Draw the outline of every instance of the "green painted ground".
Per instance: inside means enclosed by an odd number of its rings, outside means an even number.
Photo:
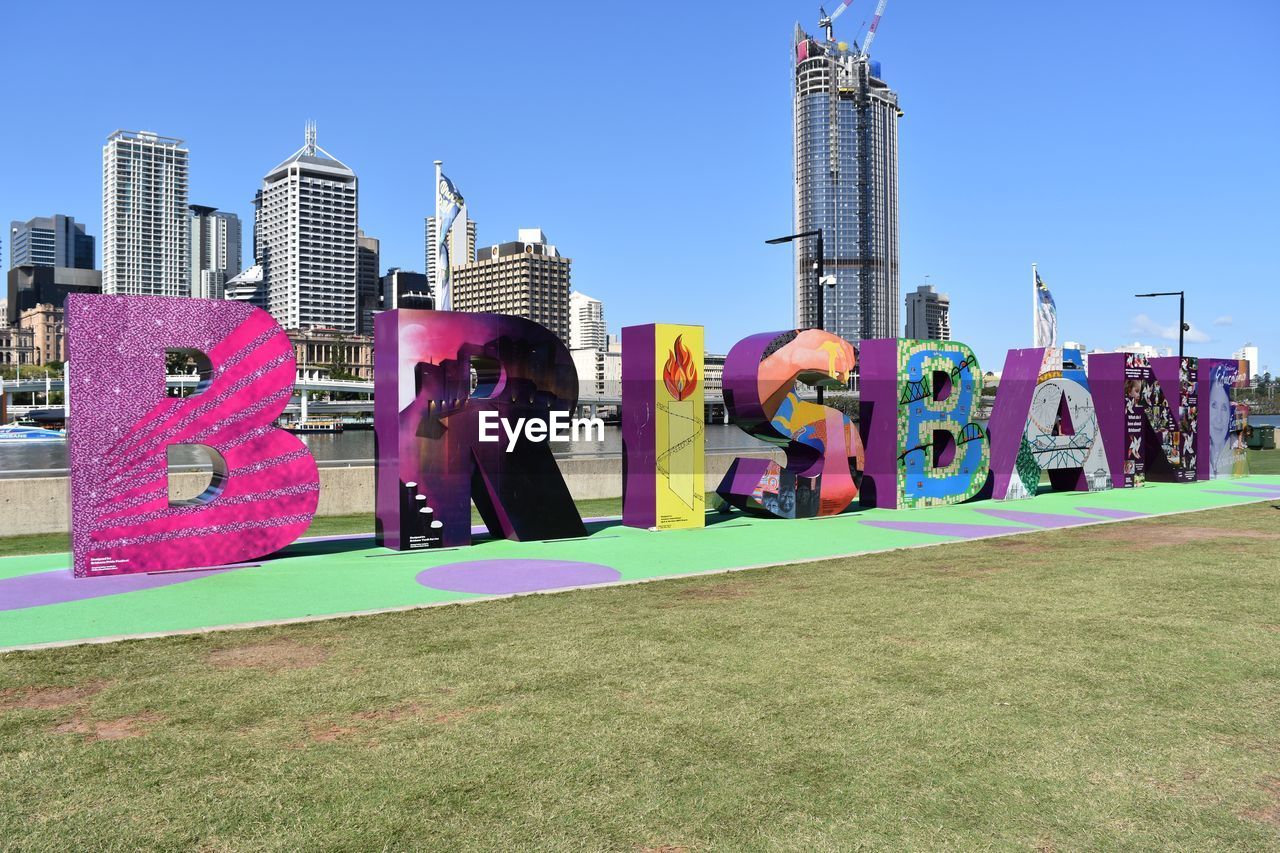
[[[1280,848],[1280,517],[1269,501],[1208,512],[721,575],[276,628],[16,653],[0,657],[0,847],[13,850],[684,850],[1260,850]],[[820,531],[838,521],[770,525]]]
[[[741,515],[711,516],[707,529],[653,533],[611,525],[595,525],[588,539],[541,542],[486,541],[469,548],[398,554],[373,547],[371,539],[334,542],[300,542],[260,566],[209,575],[163,588],[0,612],[0,648],[198,629],[473,600],[484,596],[430,589],[416,582],[417,573],[428,567],[481,559],[552,559],[602,564],[618,570],[625,582],[753,566],[780,564],[947,542],[944,536],[872,528],[862,522],[873,520],[974,524],[1010,529],[1019,524],[985,515],[982,508],[1061,514],[1087,519],[1075,507],[1115,508],[1158,514],[1210,509],[1243,503],[1250,499],[1212,493],[1242,482],[1211,481],[1184,485],[1153,484],[1139,490],[1050,494],[1017,503],[986,502],[905,512],[874,510],[821,519],[794,521],[755,519]],[[0,580],[66,567],[66,554],[0,558]],[[1248,483],[1280,486],[1280,475],[1249,477]],[[111,584],[110,577],[80,581],[86,584]]]

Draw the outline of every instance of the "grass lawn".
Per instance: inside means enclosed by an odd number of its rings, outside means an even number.
[[[17,849],[192,848],[208,849],[391,848],[575,849],[1124,848],[1280,848],[1280,513],[1265,503],[1208,512],[731,574],[265,629],[0,655],[0,845]]]

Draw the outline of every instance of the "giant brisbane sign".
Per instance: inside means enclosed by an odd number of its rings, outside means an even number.
[[[1035,496],[1045,473],[1053,490],[1087,491],[1246,475],[1247,407],[1231,398],[1251,367],[1235,360],[1095,355],[1084,372],[1070,351],[1036,348],[1009,352],[989,422],[978,420],[984,377],[975,354],[961,342],[886,339],[864,341],[859,347],[821,330],[782,330],[749,336],[732,348],[723,368],[723,397],[730,420],[783,458],[736,458],[715,491],[726,504],[757,515],[787,519],[835,515],[853,506],[910,509],[983,499],[1014,500]],[[289,403],[297,370],[289,338],[267,313],[242,303],[150,297],[71,295],[67,304],[73,562],[76,577],[209,567],[255,560],[289,545],[307,529],[318,504],[317,465],[302,442],[274,425]],[[547,441],[575,432],[578,379],[568,350],[551,332],[531,321],[510,316],[402,309],[380,313],[375,320],[376,537],[380,546],[401,551],[470,545],[472,504],[492,536],[520,540],[569,539],[587,534]],[[703,403],[707,379],[701,326],[653,324],[623,329],[623,524],[656,530],[703,526],[705,511]],[[204,447],[215,474],[205,492],[187,501],[170,498],[167,451],[182,444]],[[858,423],[839,410],[801,398],[796,383],[844,387],[856,373],[862,382]],[[193,396],[166,397],[166,361],[174,353],[198,365],[202,379]]]

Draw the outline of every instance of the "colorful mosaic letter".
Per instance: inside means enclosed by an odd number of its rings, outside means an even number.
[[[1065,370],[1043,348],[1009,351],[989,427],[992,464],[993,497],[1002,500],[1029,498],[1037,493],[1042,471],[1048,471],[1054,490],[1096,491],[1111,488],[1110,474],[1087,381],[1078,370]]]
[[[703,327],[690,325],[652,324],[623,328],[622,335],[623,352],[622,423],[624,452],[623,523],[633,527],[667,529],[703,527],[705,519],[705,484]]]
[[[971,348],[960,342],[881,339],[863,342],[860,353],[862,368],[860,419],[868,453],[862,486],[862,504],[887,508],[907,508],[958,503],[977,496],[986,486],[990,465],[990,447],[984,430],[974,420],[983,378]]]
[[[1197,366],[1195,359],[1164,358],[1149,360],[1144,356],[1130,353],[1108,353],[1091,355],[1089,362],[1089,379],[1114,485],[1118,488],[1142,486],[1145,481],[1188,482],[1195,480],[1197,467],[1195,425],[1198,417],[1196,396]],[[1171,405],[1161,387],[1179,388],[1176,402]]]
[[[1199,410],[1197,472],[1197,479],[1238,478],[1248,476],[1249,471],[1246,438],[1249,412],[1248,404],[1232,400],[1232,389],[1247,387],[1250,370],[1249,362],[1242,360],[1200,359],[1198,373],[1198,400],[1202,403]]]
[[[67,337],[71,404],[69,438],[73,560],[75,577],[173,570],[237,563],[265,556],[293,542],[310,524],[318,502],[318,470],[309,450],[296,438],[272,425],[289,403],[295,378],[294,352],[288,337],[268,313],[240,302],[129,296],[71,295],[67,303]],[[167,447],[186,444],[206,447],[214,461],[214,475],[208,489],[194,500],[173,502],[169,499]],[[185,351],[202,366],[202,382],[193,397],[167,397],[165,384],[167,351]]]
[[[375,316],[376,529],[379,545],[400,551],[471,544],[472,500],[492,535],[521,541],[584,536],[586,532],[547,442],[518,437],[512,446],[505,431],[530,418],[548,422],[552,411],[571,413],[578,397],[577,376],[568,350],[552,332],[529,320],[503,315],[398,309]],[[483,420],[488,435],[497,435],[498,441],[479,441]]]
[[[856,352],[848,342],[822,330],[769,332],[748,337],[734,346],[726,359],[723,382],[725,402],[731,420],[751,435],[785,450],[788,464],[781,466],[769,459],[736,458],[716,491],[723,500],[740,508],[777,517],[794,518],[833,515],[842,512],[858,495],[855,472],[861,469],[862,445],[855,424],[839,410],[800,400],[794,391],[795,381],[839,387],[846,385],[856,364]]]

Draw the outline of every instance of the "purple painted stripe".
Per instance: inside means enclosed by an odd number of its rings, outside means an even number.
[[[1268,492],[1273,492],[1280,491],[1280,484],[1259,484],[1233,481],[1228,478],[1224,478],[1224,481],[1219,484],[1233,488],[1244,488],[1255,489]]]
[[[1081,507],[1074,507],[1076,511],[1096,516],[1113,519],[1122,520],[1134,519],[1148,517],[1148,513],[1120,509]]]
[[[502,559],[459,562],[425,569],[416,576],[417,582],[425,587],[450,591],[493,595],[531,592],[612,582],[621,579],[621,573],[610,567],[593,563],[559,560],[519,559]]]
[[[1233,490],[1204,490],[1210,494],[1215,494],[1246,497],[1262,500],[1275,499],[1280,499],[1280,489],[1269,492],[1264,492],[1260,491],[1256,492]]]
[[[869,526],[905,532],[927,534],[964,539],[982,538],[1004,534],[1030,532],[1033,528],[996,525],[932,522],[863,520],[859,523]]]
[[[190,571],[153,574],[117,575],[95,578],[75,578],[69,569],[59,569],[0,580],[0,611],[8,611],[89,599],[159,588],[195,580],[224,572],[230,568],[222,568],[198,572]]]
[[[1037,527],[1049,529],[1075,526],[1090,523],[1092,519],[1068,515],[1011,510],[991,509],[978,508],[977,512],[1010,521],[1033,525]]]

